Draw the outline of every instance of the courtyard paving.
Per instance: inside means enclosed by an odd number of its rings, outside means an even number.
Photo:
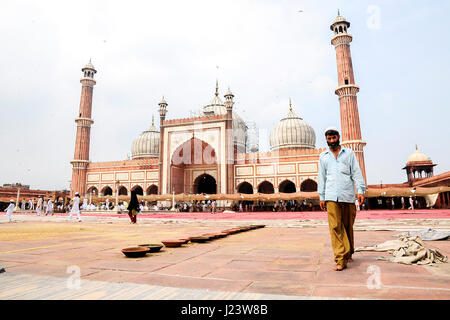
[[[195,219],[184,214],[165,212],[164,217],[150,214],[139,216],[137,225],[131,225],[127,216],[108,213],[84,213],[82,222],[66,222],[67,214],[39,217],[32,213],[13,214],[14,222],[8,223],[4,213],[0,214],[0,266],[7,271],[0,274],[0,299],[260,299],[450,299],[450,263],[433,266],[404,265],[376,259],[381,256],[389,256],[388,252],[357,252],[346,270],[337,273],[331,269],[334,265],[326,214],[318,212],[295,213],[282,219],[275,213],[198,214]],[[402,218],[392,218],[393,211],[370,211],[358,216],[355,225],[355,247],[373,245],[396,238],[399,233],[431,228],[450,232],[450,210],[431,211],[424,210],[415,212],[400,212]],[[178,248],[166,248],[142,258],[126,258],[121,252],[122,248],[203,234],[249,224],[266,224],[265,228],[240,233],[206,243],[190,243]],[[450,257],[450,241],[425,241],[426,247],[435,249]]]

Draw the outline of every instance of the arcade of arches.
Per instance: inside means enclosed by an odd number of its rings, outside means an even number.
[[[279,192],[288,193],[296,193],[296,186],[291,180],[285,180],[279,184]],[[300,187],[300,191],[307,192],[313,192],[317,191],[317,184],[313,179],[308,179],[303,181]],[[272,183],[268,181],[264,181],[259,184],[257,188],[257,192],[267,194],[275,193],[274,187]],[[252,185],[248,182],[244,181],[237,186],[236,191],[239,193],[249,194],[253,194],[254,190]]]

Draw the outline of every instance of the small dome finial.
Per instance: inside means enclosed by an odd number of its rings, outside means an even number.
[[[218,86],[218,81],[216,77],[216,88],[215,95],[218,96],[219,95],[218,91],[219,87]]]
[[[337,10],[338,12],[338,16],[340,16],[340,12],[338,8]]]
[[[152,126],[154,126],[154,114],[152,114]]]
[[[292,105],[291,98],[289,98],[289,111],[292,111]]]
[[[415,148],[416,146],[416,150],[418,150],[418,145],[416,143]]]

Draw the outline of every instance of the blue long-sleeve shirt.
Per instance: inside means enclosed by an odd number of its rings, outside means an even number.
[[[342,147],[336,160],[336,158],[333,153],[329,150],[322,152],[319,158],[318,189],[320,200],[351,203],[354,203],[356,199],[355,190],[355,185],[358,194],[364,194],[366,187],[359,165],[353,150],[343,147]]]

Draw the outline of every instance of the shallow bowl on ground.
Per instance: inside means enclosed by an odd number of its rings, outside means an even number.
[[[233,229],[229,229],[222,231],[227,233],[230,234],[234,234],[240,232],[240,230],[236,228],[231,228]]]
[[[196,243],[203,243],[211,239],[209,237],[201,236],[193,236],[195,237],[190,237],[190,241]]]
[[[156,252],[160,251],[160,249],[164,246],[160,244],[142,244],[137,246],[144,247],[148,248],[150,253],[152,252]]]
[[[190,240],[190,238],[181,238],[178,240],[184,241],[183,245],[184,244],[187,244]]]
[[[160,241],[165,245],[163,246],[170,247],[179,247],[186,242],[184,241],[186,240],[173,239],[175,240],[168,240]]]
[[[135,247],[125,248],[121,250],[123,254],[127,257],[134,258],[138,257],[142,257],[146,255],[150,250],[148,248],[139,246],[137,247]]]
[[[215,234],[217,235],[215,236],[218,236],[218,238],[222,238],[228,236],[228,233],[223,232],[219,232]]]
[[[204,233],[206,234],[202,234],[202,236],[207,237],[209,237],[211,241],[212,240],[218,238],[218,236],[214,233]]]

